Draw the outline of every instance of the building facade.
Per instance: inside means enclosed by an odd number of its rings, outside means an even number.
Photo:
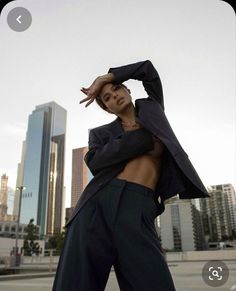
[[[3,220],[5,216],[6,218],[7,213],[8,205],[7,207],[8,193],[8,178],[6,174],[4,174],[1,176],[0,193],[0,220]]]
[[[208,240],[212,242],[223,241],[231,237],[232,237],[232,228],[230,210],[230,205],[227,193],[221,185],[209,186],[208,189],[210,196],[208,199],[200,199],[200,203],[203,219],[204,233]]]
[[[200,213],[191,199],[187,199],[181,200],[177,197],[173,197],[167,200],[165,204],[165,211],[161,214],[160,219],[160,235],[162,246],[166,250],[178,252],[183,251],[187,251],[202,250],[206,248],[206,243],[204,239],[203,226]]]
[[[65,149],[66,125],[66,110],[54,102],[51,102],[37,106],[28,119],[28,126],[25,144],[24,157],[24,167],[21,169],[22,177],[19,182],[27,189],[22,191],[20,218],[20,223],[28,224],[32,217],[34,220],[34,224],[38,225],[40,237],[59,233],[63,230],[65,213],[64,204],[64,171]]]

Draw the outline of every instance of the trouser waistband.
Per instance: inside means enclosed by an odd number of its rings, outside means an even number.
[[[133,182],[124,179],[116,178],[117,177],[113,178],[108,182],[108,185],[116,187],[120,187],[124,185],[125,183],[125,188],[139,193],[141,194],[155,198],[155,191],[152,189],[143,185]]]

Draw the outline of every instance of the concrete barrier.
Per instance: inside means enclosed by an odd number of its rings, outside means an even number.
[[[217,250],[197,251],[175,252],[166,252],[167,263],[174,262],[180,262],[203,261],[218,260],[225,261],[229,260],[232,261],[236,261],[236,254],[235,250]],[[21,279],[47,277],[51,277],[55,276],[55,270],[60,256],[55,257],[54,255],[53,260],[54,269],[52,272],[48,271],[50,261],[50,257],[41,257],[39,261],[32,264],[31,257],[24,257],[24,263],[18,269],[23,269],[20,271],[29,271],[30,273],[7,275],[0,275],[0,281],[9,280],[16,280]],[[42,269],[45,269],[45,272],[42,272]],[[114,271],[113,267],[111,271]]]
[[[166,255],[167,261],[199,261],[218,260],[223,260],[221,261],[228,260],[236,260],[236,253],[235,249],[233,250],[219,250],[195,251],[175,252],[166,252]]]
[[[1,275],[0,277],[0,281],[6,281],[26,279],[41,278],[50,277],[54,277],[56,273],[57,272],[53,272],[49,273],[37,273],[23,274],[7,275]]]

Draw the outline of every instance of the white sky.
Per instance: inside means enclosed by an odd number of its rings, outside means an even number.
[[[132,0],[106,1],[71,0],[31,1],[10,2],[2,12],[0,20],[0,93],[1,99],[0,118],[1,146],[0,155],[0,174],[6,173],[9,177],[9,186],[14,188],[16,183],[17,163],[20,162],[22,142],[25,138],[29,114],[34,110],[36,105],[54,101],[67,110],[66,161],[65,167],[66,207],[70,206],[72,149],[88,145],[88,128],[98,126],[112,121],[117,117],[101,110],[95,102],[86,108],[84,103],[78,104],[85,96],[80,90],[81,86],[88,87],[97,76],[107,73],[109,68],[149,59],[157,69],[162,81],[165,104],[165,113],[178,139],[188,155],[205,186],[226,183],[236,185],[235,154],[235,16],[233,9],[225,1],[209,0],[158,0],[136,1]],[[9,11],[15,6],[23,6],[31,12],[33,18],[31,27],[26,32],[14,32],[7,25],[6,18]],[[130,80],[124,83],[130,87],[133,100],[147,96],[140,81]]]

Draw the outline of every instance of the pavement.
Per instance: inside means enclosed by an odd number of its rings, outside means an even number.
[[[201,274],[202,269],[206,262],[203,261],[199,262],[167,262],[174,281],[175,286],[177,291],[202,291],[211,290],[214,288],[206,284],[203,280]],[[48,273],[50,272],[45,273],[43,278],[39,276],[43,274],[42,272],[37,274],[28,274],[28,278],[26,274],[18,275],[10,275],[13,277],[8,277],[8,280],[2,280],[4,276],[0,276],[0,290],[3,291],[51,291],[54,278],[56,272]],[[229,270],[229,277],[225,284],[220,287],[217,287],[217,291],[223,291],[236,290],[236,261],[223,261],[227,266]],[[117,282],[115,272],[111,270],[110,274],[105,291],[118,291],[120,290]],[[19,276],[18,279],[14,278],[14,276]],[[25,276],[20,279],[19,278],[21,276]],[[50,275],[50,277],[46,277]]]

